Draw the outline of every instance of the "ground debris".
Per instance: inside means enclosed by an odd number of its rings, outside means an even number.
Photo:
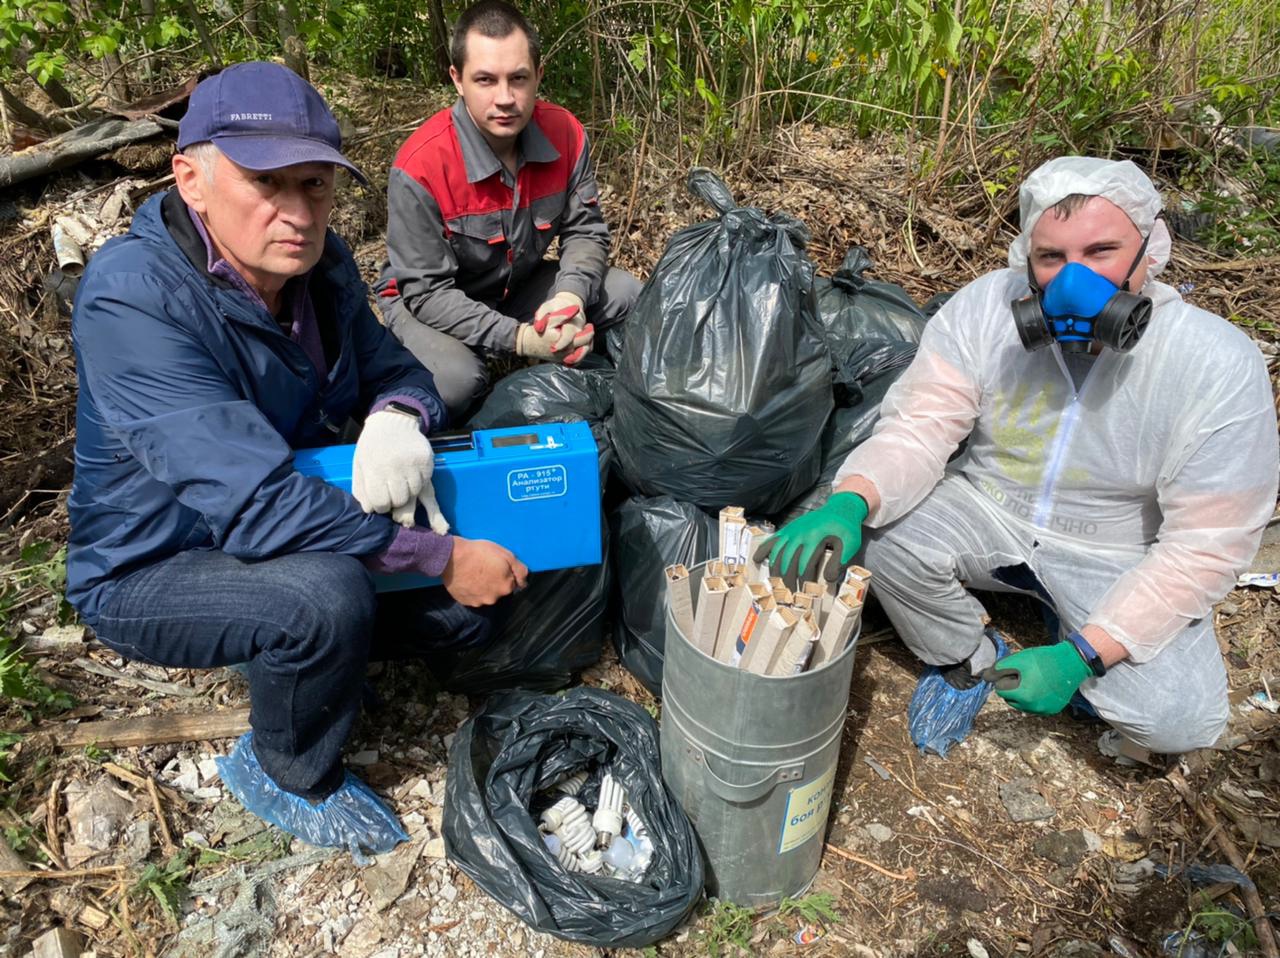
[[[934,903],[953,911],[984,912],[989,908],[988,898],[967,878],[960,876],[941,877],[922,879],[917,882],[916,888],[917,894],[922,900]]]
[[[1002,784],[999,789],[1000,798],[1013,822],[1029,822],[1051,819],[1055,813],[1053,808],[1049,805],[1040,792],[1034,779],[1021,778]]]
[[[135,811],[134,803],[129,796],[112,785],[108,775],[102,774],[91,785],[77,780],[68,784],[63,793],[66,803],[66,818],[74,841],[64,844],[64,851],[68,866],[74,868],[102,853],[111,850]]]
[[[32,953],[33,958],[81,958],[83,944],[80,936],[70,929],[59,927],[50,930],[35,940]]]
[[[405,891],[411,874],[424,846],[424,842],[412,841],[401,845],[392,852],[378,857],[374,866],[364,870],[361,874],[366,892],[375,911],[383,911]]]
[[[1097,836],[1093,836],[1093,843],[1083,830],[1076,829],[1068,831],[1047,833],[1036,840],[1033,847],[1037,854],[1064,867],[1074,867],[1080,863],[1090,851],[1096,850],[1098,841]]]

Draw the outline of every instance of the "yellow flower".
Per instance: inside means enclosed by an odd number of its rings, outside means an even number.
[[[937,72],[940,77],[945,79],[947,75],[947,70],[943,67],[937,67]]]
[[[816,52],[810,50],[806,55],[806,60],[811,64],[816,64],[819,58]]]
[[[836,57],[838,58],[833,59],[830,64],[832,69],[838,69],[843,66],[844,62],[842,58]]]

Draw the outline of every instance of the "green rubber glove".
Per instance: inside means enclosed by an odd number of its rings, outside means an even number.
[[[1023,650],[998,660],[993,667],[984,671],[983,677],[994,683],[997,694],[1019,710],[1037,714],[1055,714],[1063,710],[1084,680],[1093,676],[1092,671],[1072,642],[1062,641],[1052,646],[1043,646]]]
[[[823,506],[794,520],[763,541],[754,554],[754,562],[767,560],[774,575],[785,577],[792,574],[800,580],[815,579],[826,546],[830,545],[839,561],[829,564],[824,573],[828,581],[835,581],[841,577],[860,549],[862,540],[862,525],[868,514],[868,505],[862,497],[854,493],[844,492],[833,494]]]

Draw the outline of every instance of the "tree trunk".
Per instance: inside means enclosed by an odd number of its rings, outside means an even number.
[[[131,98],[126,74],[119,56],[114,53],[104,54],[100,61],[103,90],[120,105],[127,104]],[[89,0],[80,0],[80,2],[72,7],[73,11],[78,10],[79,14],[88,22],[94,14]],[[92,77],[94,71],[88,71]]]
[[[123,105],[128,103],[131,98],[127,75],[119,56],[115,54],[106,54],[101,61],[102,69],[107,92],[118,104]]]
[[[200,39],[201,45],[215,68],[221,68],[222,63],[206,24],[196,5],[193,0],[186,0],[185,7],[188,15],[192,21]]]
[[[297,17],[292,4],[286,0],[279,0],[276,7],[277,23],[285,65],[310,83],[305,42],[296,29]]]
[[[261,39],[263,27],[260,12],[260,0],[245,0],[244,7],[244,21],[246,33],[255,39]]]
[[[4,188],[34,177],[63,169],[127,145],[157,136],[165,129],[152,120],[127,121],[117,117],[108,117],[92,122],[24,152],[0,158],[0,188]]]
[[[0,94],[8,120],[19,123],[37,129],[54,132],[62,131],[70,128],[70,124],[59,118],[48,117],[32,108],[14,94],[4,85],[0,83]]]
[[[140,0],[140,8],[142,16],[142,23],[144,27],[154,21],[156,16],[155,0]],[[152,64],[152,58],[149,56],[142,60],[142,70],[144,79],[149,90],[154,74]],[[148,54],[152,53],[151,48],[144,43],[144,49]]]
[[[450,49],[450,30],[444,12],[442,0],[430,0],[430,18],[433,35],[433,48],[436,78],[440,83],[450,83],[449,68],[451,64]]]

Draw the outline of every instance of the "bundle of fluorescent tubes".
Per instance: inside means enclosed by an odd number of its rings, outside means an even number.
[[[720,557],[708,563],[695,595],[687,569],[682,564],[666,567],[668,601],[675,623],[696,648],[719,661],[763,675],[786,676],[816,669],[840,656],[852,639],[859,623],[871,573],[860,566],[850,566],[843,579],[833,583],[806,581],[794,592],[779,578],[769,576],[767,564],[752,562],[753,549],[773,532],[770,526],[748,524],[740,507],[728,506],[720,514]]]

